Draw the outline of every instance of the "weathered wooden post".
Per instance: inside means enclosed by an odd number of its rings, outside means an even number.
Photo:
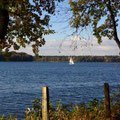
[[[48,87],[44,86],[42,88],[42,120],[49,120],[49,91]]]
[[[109,88],[109,84],[108,83],[104,83],[104,87],[105,101],[105,108],[106,114],[105,112],[106,118],[110,118],[111,116],[110,102]]]

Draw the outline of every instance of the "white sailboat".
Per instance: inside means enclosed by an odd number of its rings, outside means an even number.
[[[71,56],[69,62],[70,65],[74,64],[74,62]]]

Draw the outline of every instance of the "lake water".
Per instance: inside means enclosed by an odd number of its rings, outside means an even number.
[[[104,83],[107,82],[109,83],[111,90],[111,92],[117,89],[119,83],[120,85],[120,63],[75,63],[74,65],[70,65],[66,62],[58,62],[60,63],[54,62],[0,62],[0,115],[4,114],[6,115],[11,114],[18,115],[22,114],[23,116],[25,109],[26,111],[26,105],[31,108],[32,102],[32,101],[39,98],[41,99],[42,97],[42,86],[47,86],[49,87],[50,97],[50,101],[55,105],[61,99],[62,99],[62,103],[66,104],[72,102],[75,104],[79,104],[84,101],[84,102],[88,102],[94,99],[94,98],[101,99],[104,97]]]

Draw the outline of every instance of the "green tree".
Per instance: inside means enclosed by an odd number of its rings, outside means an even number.
[[[89,25],[91,25],[93,29],[93,35],[97,37],[98,43],[101,43],[102,41],[102,37],[108,37],[110,39],[114,39],[116,42],[119,48],[120,48],[120,40],[118,36],[118,24],[120,13],[120,0],[76,0],[69,0],[69,3],[71,8],[72,14],[73,12],[70,22],[69,20],[70,25],[78,30],[78,28],[82,27],[84,28],[88,26]],[[105,19],[104,23],[101,23],[102,18],[103,19]]]
[[[50,19],[50,15],[55,13],[56,2],[59,2],[63,0],[0,0],[0,51],[4,50],[9,51],[9,48],[13,47],[16,51],[17,50],[21,47],[26,47],[27,43],[28,44],[32,45],[33,51],[36,54],[38,54],[39,50],[38,48],[45,44],[44,35],[54,33],[54,30],[51,30],[51,26],[49,24]]]

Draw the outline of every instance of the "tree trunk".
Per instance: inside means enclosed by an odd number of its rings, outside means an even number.
[[[0,42],[2,42],[5,38],[5,36],[7,32],[8,25],[9,19],[9,15],[7,9],[5,8],[6,4],[7,1],[3,2],[0,2],[2,4],[2,8],[0,8]]]
[[[113,11],[111,5],[111,1],[109,0],[108,5],[107,3],[107,7],[111,16],[111,18],[113,25],[113,31],[114,39],[116,42],[120,50],[120,41],[118,37],[117,32],[116,24],[115,17],[113,13]]]

